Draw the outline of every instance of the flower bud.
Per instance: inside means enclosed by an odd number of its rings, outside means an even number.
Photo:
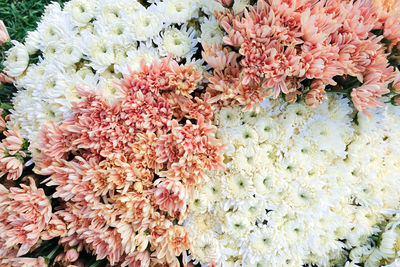
[[[6,27],[3,21],[1,19],[0,21],[0,45],[2,45],[10,40],[10,38]]]

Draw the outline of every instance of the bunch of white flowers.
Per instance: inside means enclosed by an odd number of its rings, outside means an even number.
[[[400,207],[400,150],[400,108],[387,104],[385,108],[372,110],[372,117],[354,113],[347,99],[329,95],[330,99],[315,109],[310,109],[303,103],[287,104],[280,100],[265,100],[259,113],[242,113],[240,107],[225,107],[216,113],[217,136],[225,143],[224,160],[227,167],[225,171],[209,174],[210,180],[202,187],[197,190],[190,206],[188,218],[185,223],[191,236],[191,257],[205,266],[213,261],[219,266],[301,266],[306,263],[321,266],[330,266],[346,263],[348,249],[365,244],[369,237],[379,231],[377,225],[385,219],[384,211]],[[390,242],[382,241],[381,246],[389,247],[386,257],[394,257],[398,250],[398,230],[392,229]]]
[[[350,264],[364,264],[364,266],[376,267],[380,266],[395,267],[400,266],[400,215],[399,210],[389,210],[385,221],[379,225],[381,229],[381,233],[370,238],[367,242],[356,247],[351,250],[349,256],[351,260]]]
[[[181,63],[188,63],[196,61],[195,55],[199,46],[199,41],[221,43],[223,34],[214,15],[214,10],[222,10],[223,6],[212,0],[154,0],[146,7],[136,0],[73,0],[66,3],[63,9],[57,2],[48,6],[35,31],[29,32],[24,43],[14,42],[14,47],[9,50],[7,59],[4,63],[6,73],[16,79],[15,85],[20,89],[14,99],[14,108],[12,112],[10,126],[17,128],[22,136],[31,142],[30,151],[35,152],[34,148],[42,124],[48,120],[59,121],[71,115],[71,103],[80,99],[77,88],[106,88],[104,93],[112,101],[116,90],[114,83],[133,70],[137,70],[143,60],[147,64],[165,57],[170,57]],[[198,60],[199,65],[203,64],[203,60]]]

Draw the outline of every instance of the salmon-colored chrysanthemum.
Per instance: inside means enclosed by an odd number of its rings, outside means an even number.
[[[63,236],[66,232],[67,230],[65,224],[56,214],[52,214],[51,220],[50,220],[45,229],[46,230],[41,233],[41,239],[44,240],[49,240],[54,238],[57,237]]]
[[[0,248],[0,257],[6,250],[18,250],[17,257],[26,254],[29,250],[40,238],[40,233],[44,230],[51,218],[51,205],[43,190],[36,187],[34,180],[30,176],[29,180],[31,185],[21,185],[21,188],[12,187],[9,192],[0,184],[1,196],[2,194],[0,205],[0,244],[4,244]]]
[[[227,50],[229,49],[227,48],[223,48],[216,43],[210,46],[205,43],[202,44],[204,50],[202,52],[202,58],[212,67],[217,70],[221,70],[225,68],[232,63],[236,62],[236,57],[238,56],[235,52]]]
[[[196,89],[203,78],[202,75],[202,71],[195,68],[193,64],[189,64],[184,66],[180,66],[176,61],[172,61],[170,65],[170,70],[167,74],[169,81],[170,86],[172,86],[174,92],[179,95],[180,94],[185,96],[191,98],[191,93]]]
[[[6,174],[7,174],[7,179],[10,180],[15,180],[19,178],[22,174],[24,163],[19,158],[10,156],[12,157],[4,157],[0,159],[0,177],[1,177]]]
[[[0,263],[5,264],[1,266],[18,267],[45,267],[49,266],[46,263],[45,258],[41,257],[35,258],[22,257],[18,257],[16,258],[12,258],[6,259],[0,262]]]
[[[187,190],[184,186],[179,180],[171,179],[159,179],[156,183],[156,187],[154,193],[155,202],[161,210],[167,211],[170,216],[175,216],[175,214],[179,214],[180,218],[187,214],[186,213],[188,194]]]

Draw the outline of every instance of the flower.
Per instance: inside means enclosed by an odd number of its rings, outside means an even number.
[[[19,159],[15,157],[4,157],[0,159],[0,177],[8,173],[7,178],[9,180],[15,180],[19,178],[22,174],[23,169],[24,165],[22,161]]]
[[[310,88],[311,88],[310,92],[308,92],[305,100],[306,100],[307,105],[311,107],[315,107],[321,104],[323,100],[327,99],[324,88],[325,87],[322,81],[318,80],[314,80],[312,83]]]
[[[5,84],[9,83],[10,84],[14,82],[14,79],[3,73],[0,73],[0,84]]]
[[[65,235],[67,231],[65,224],[56,214],[52,214],[51,220],[48,223],[45,230],[41,234],[41,239],[45,240],[49,240],[56,237],[60,237]]]
[[[361,85],[370,85],[371,101],[362,100],[353,93],[356,107],[363,111],[367,107],[377,107],[377,101],[382,95],[393,75],[393,69],[390,65],[380,36],[365,34],[373,30],[383,29],[385,38],[392,40],[389,53],[397,43],[395,35],[397,14],[393,11],[388,14],[366,2],[358,1],[350,3],[337,1],[330,1],[324,5],[316,4],[309,1],[293,2],[278,1],[272,2],[260,1],[250,6],[248,1],[235,1],[232,7],[216,14],[221,26],[227,34],[223,39],[226,45],[218,49],[206,47],[202,57],[215,69],[209,78],[209,90],[216,106],[229,105],[233,100],[246,105],[245,111],[257,107],[258,102],[273,94],[275,99],[282,92],[289,103],[294,103],[297,99],[297,95],[307,92],[307,103],[314,107],[326,100],[325,89],[334,87],[341,90],[343,85],[347,91],[356,87],[347,88],[349,84],[338,79],[342,75],[343,81],[347,79],[345,75],[356,77]],[[219,52],[229,48],[233,50],[231,58]],[[310,86],[309,82],[316,83],[310,91],[303,90],[305,86]],[[214,59],[216,53],[220,54],[218,59]],[[380,76],[376,79],[370,79],[374,75]],[[392,4],[384,2],[388,7]]]
[[[32,267],[46,267],[47,265],[45,260],[46,259],[42,257],[34,258],[23,257],[20,257],[16,258],[6,259],[1,262],[7,265],[10,264],[10,266]]]
[[[389,90],[385,88],[380,88],[379,85],[370,84],[366,83],[360,87],[352,90],[351,95],[353,101],[355,106],[358,110],[364,111],[366,114],[370,114],[365,109],[368,107],[383,107],[383,103],[380,102],[375,99],[378,98],[382,95],[389,92]]]
[[[191,94],[199,85],[203,78],[202,74],[202,70],[196,69],[193,64],[188,64],[184,66],[180,66],[175,62],[171,62],[171,67],[170,65],[171,71],[166,75],[169,79],[170,84],[173,86],[174,90],[177,95],[182,95],[191,98]]]
[[[179,218],[180,217],[185,215],[186,211],[186,201],[188,197],[187,191],[181,182],[171,179],[166,180],[162,180],[156,181],[156,188],[154,194],[156,204],[159,205],[160,209],[168,212],[172,217],[176,214],[180,214]]]
[[[147,40],[153,37],[160,32],[163,26],[163,22],[155,13],[145,10],[147,11],[140,11],[136,16],[134,20],[135,27],[133,28],[135,36],[138,40]]]
[[[2,202],[0,204],[0,210],[4,216],[1,218],[0,223],[1,233],[0,238],[2,246],[2,251],[17,249],[18,250],[17,257],[26,254],[29,250],[39,239],[41,231],[44,230],[51,217],[51,205],[43,190],[37,188],[33,179],[29,177],[30,186],[21,185],[21,188],[12,187],[9,192],[1,185]],[[17,245],[21,245],[19,250]]]
[[[197,1],[191,0],[186,1],[184,0],[168,0],[164,1],[157,1],[157,10],[159,14],[164,14],[165,20],[169,24],[175,23],[180,24],[188,22],[195,15],[195,11],[197,7]]]
[[[14,180],[18,179],[21,175],[23,170],[24,164],[24,159],[26,155],[24,151],[22,151],[24,141],[16,130],[3,131],[3,133],[6,137],[0,144],[0,177],[8,173],[7,178],[9,180]]]
[[[22,44],[16,41],[12,41],[14,45],[15,46],[8,51],[7,52],[7,58],[5,62],[3,63],[5,67],[5,73],[12,77],[17,77],[24,73],[24,72],[28,66],[29,60],[29,55],[27,50],[25,46]]]
[[[186,29],[186,25],[180,28],[180,30],[176,28],[170,28],[166,29],[162,36],[162,47],[167,54],[175,58],[190,58],[196,51],[195,47],[198,41],[194,38],[195,32],[193,28]]]
[[[96,2],[94,1],[73,0],[73,1],[68,2],[64,10],[68,11],[71,15],[73,21],[76,25],[80,26],[84,26],[88,23],[89,23],[91,19],[93,19],[95,11],[96,6]]]
[[[394,12],[396,12],[397,11],[393,11],[393,12],[389,14],[389,16],[386,21],[384,27],[384,31],[383,35],[393,43],[393,45],[396,45],[400,43],[400,38],[399,29],[400,29],[399,25],[400,19],[400,15]]]
[[[6,27],[3,21],[1,19],[0,22],[0,45],[1,45],[5,43],[10,40],[10,38]]]
[[[79,253],[75,250],[77,249],[69,249],[65,254],[64,261],[66,262],[70,262],[68,263],[75,262],[79,257]]]
[[[200,25],[201,29],[201,34],[200,39],[201,43],[207,44],[208,45],[212,45],[215,43],[218,45],[222,45],[223,32],[219,26],[218,20],[214,17],[209,17],[211,18],[206,18],[202,24]]]
[[[210,46],[206,43],[201,44],[203,45],[204,50],[202,53],[202,55],[205,61],[212,67],[218,70],[221,70],[228,66],[232,62],[234,62],[236,58],[236,54],[235,53],[230,51],[226,48],[222,49],[223,48],[217,44],[219,43],[214,43]]]

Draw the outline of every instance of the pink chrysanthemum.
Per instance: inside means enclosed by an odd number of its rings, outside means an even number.
[[[27,253],[32,246],[34,246],[39,239],[41,232],[45,229],[49,222],[51,217],[51,205],[43,190],[37,188],[33,179],[29,176],[30,185],[21,185],[21,188],[12,187],[9,192],[4,186],[0,185],[0,240],[0,258],[6,256],[10,251],[14,250],[18,251],[16,255],[21,256]]]

